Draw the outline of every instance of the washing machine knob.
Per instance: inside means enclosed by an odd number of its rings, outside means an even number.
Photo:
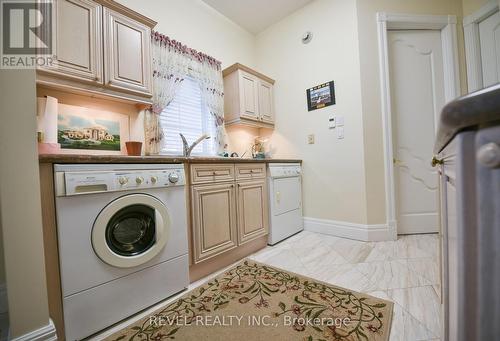
[[[136,178],[136,182],[138,185],[142,184],[144,180],[142,176],[141,178],[140,176]]]
[[[179,180],[179,175],[176,173],[170,173],[168,177],[168,178],[171,183],[177,183]]]
[[[126,177],[119,177],[118,181],[120,185],[124,185],[128,183],[128,178]]]
[[[152,184],[156,184],[158,179],[156,176],[152,176],[151,178],[151,182]]]

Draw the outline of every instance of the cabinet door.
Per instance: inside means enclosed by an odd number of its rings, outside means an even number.
[[[268,232],[268,215],[267,192],[265,179],[256,181],[242,182],[237,184],[238,190],[237,194],[238,208],[238,243],[240,245],[267,234]]]
[[[241,116],[246,118],[255,120],[259,120],[258,88],[258,79],[254,76],[248,73],[244,72],[240,70],[239,73],[240,105]]]
[[[151,32],[150,28],[131,19],[105,7],[103,11],[104,25],[104,46],[105,74],[105,85],[109,87],[142,95],[151,96],[151,72],[151,45],[150,36]]]
[[[234,184],[225,184],[201,185],[192,187],[192,211],[193,233],[194,241],[193,245],[194,263],[198,263],[204,260],[234,248],[237,246],[236,215]]]
[[[258,96],[260,119],[267,123],[274,123],[274,108],[273,89],[273,85],[269,83],[259,79],[259,91]]]
[[[40,69],[49,72],[79,80],[102,83],[102,31],[101,6],[89,0],[56,0],[54,6],[54,35],[55,48],[53,65],[49,67],[44,67]]]

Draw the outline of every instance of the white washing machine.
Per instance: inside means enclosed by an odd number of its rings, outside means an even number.
[[[302,195],[302,176],[301,165],[297,163],[270,163],[268,167],[268,175],[270,211],[270,228],[268,244],[273,245],[303,230]]]
[[[54,165],[58,239],[66,340],[78,340],[95,333],[156,303],[186,288],[188,284],[188,262],[187,219],[184,168],[182,164],[152,164],[122,165],[114,164],[80,165]]]

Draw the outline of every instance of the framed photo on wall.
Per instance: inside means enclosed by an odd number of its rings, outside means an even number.
[[[335,104],[335,98],[334,81],[329,81],[331,82],[321,84],[306,90],[308,109],[310,111],[326,107]]]

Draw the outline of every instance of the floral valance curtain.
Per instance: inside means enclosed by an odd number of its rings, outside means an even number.
[[[153,97],[153,106],[146,111],[145,124],[146,150],[147,154],[158,154],[164,141],[159,116],[175,97],[185,77],[192,77],[199,82],[203,99],[216,122],[217,134],[216,139],[219,153],[224,150],[226,136],[224,124],[223,79],[222,81],[221,63],[214,58],[190,48],[157,32],[152,32]]]

